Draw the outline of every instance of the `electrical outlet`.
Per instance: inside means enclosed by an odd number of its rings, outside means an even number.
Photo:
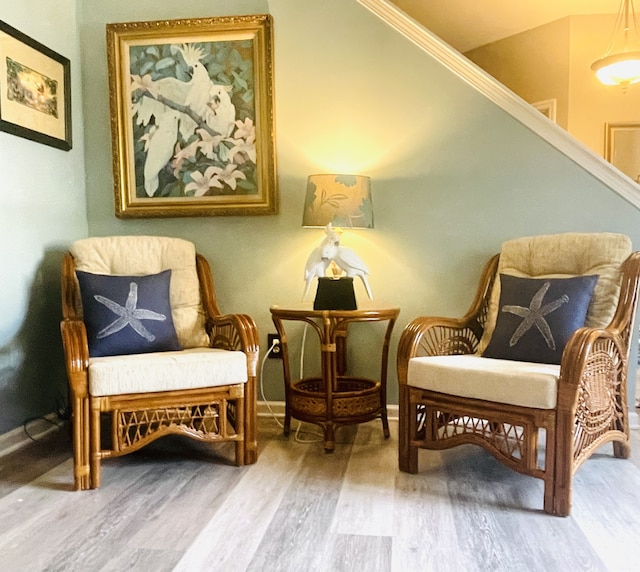
[[[269,354],[269,358],[274,359],[282,359],[281,341],[278,333],[272,333],[268,335],[268,348],[273,348]]]

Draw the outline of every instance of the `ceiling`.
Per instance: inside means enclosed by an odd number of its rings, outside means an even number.
[[[559,19],[571,15],[618,13],[621,0],[527,0],[523,1],[505,0],[448,0],[444,1],[430,0],[390,0],[397,6],[440,37],[457,50],[463,53],[474,48]]]

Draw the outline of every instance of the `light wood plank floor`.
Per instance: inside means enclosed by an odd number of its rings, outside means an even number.
[[[72,492],[69,432],[58,430],[43,439],[0,457],[0,570],[5,571],[252,571],[528,571],[639,571],[640,563],[640,430],[633,430],[634,457],[629,461],[613,459],[609,445],[587,462],[576,476],[572,517],[549,517],[542,512],[542,482],[508,470],[481,449],[470,445],[443,452],[420,451],[420,474],[411,476],[397,471],[395,423],[389,441],[383,440],[379,421],[339,430],[335,454],[326,455],[320,442],[302,443],[284,437],[272,419],[260,419],[260,456],[257,465],[239,468],[232,465],[232,449],[222,446],[213,451],[194,441],[168,438],[130,456],[103,462],[103,488],[94,491]],[[299,437],[313,441],[313,436],[303,434]]]

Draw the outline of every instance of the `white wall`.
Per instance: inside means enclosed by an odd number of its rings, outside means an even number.
[[[84,170],[82,98],[80,86],[79,53],[75,0],[39,0],[35,15],[33,3],[19,3],[2,0],[1,17],[3,21],[71,60],[73,149],[67,152],[0,131],[0,186],[3,198],[0,210],[0,257],[2,272],[0,298],[0,433],[18,425],[28,417],[52,411],[62,403],[65,387],[58,322],[60,318],[60,294],[59,283],[61,250],[69,241],[87,234]]]

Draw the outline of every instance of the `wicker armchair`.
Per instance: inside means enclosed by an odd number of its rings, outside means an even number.
[[[568,233],[513,240],[504,244],[500,254],[493,257],[485,267],[475,299],[468,313],[461,319],[419,317],[408,324],[401,336],[398,351],[399,405],[399,465],[402,472],[417,473],[419,449],[444,449],[469,443],[481,446],[510,468],[544,480],[544,512],[565,517],[570,514],[572,477],[584,461],[605,442],[613,442],[614,457],[626,458],[630,455],[627,395],[626,390],[630,341],[637,299],[640,270],[640,253],[632,253],[629,238],[620,235]],[[499,309],[501,278],[502,273],[538,277],[598,274],[597,281],[584,326],[571,333],[558,366],[483,357],[494,330]]]
[[[256,370],[258,354],[258,334],[253,320],[244,314],[222,315],[217,305],[210,268],[205,258],[195,252],[194,244],[184,240],[164,237],[123,236],[85,239],[74,243],[64,257],[62,272],[62,311],[61,331],[69,381],[74,455],[74,490],[98,488],[101,482],[100,469],[102,459],[128,454],[165,435],[178,434],[209,443],[235,442],[235,460],[238,465],[255,463],[257,456],[256,431]],[[87,327],[78,277],[88,276],[92,279],[105,277],[141,278],[168,270],[172,270],[165,283],[165,302],[175,327],[174,337],[178,346],[171,351],[122,352],[130,355],[91,355],[91,327]],[[126,306],[129,311],[132,291],[138,308],[142,308],[142,286],[134,286],[132,281]],[[147,332],[133,323],[122,327],[112,325],[110,331],[117,330],[135,336],[132,330]],[[101,435],[101,422],[110,421],[110,435]],[[151,318],[143,312],[141,320],[166,321],[166,316]]]

